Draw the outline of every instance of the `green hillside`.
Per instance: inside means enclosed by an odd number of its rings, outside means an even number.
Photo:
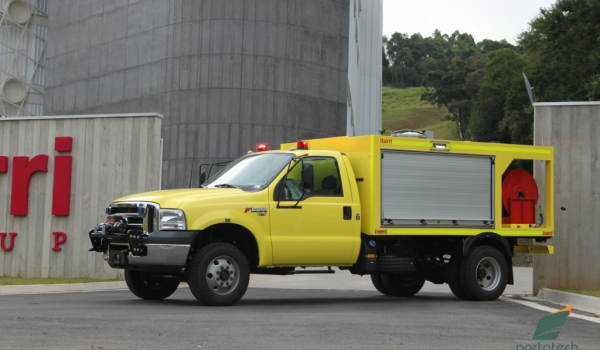
[[[438,139],[459,140],[458,130],[454,122],[443,119],[448,113],[446,108],[440,108],[420,100],[421,95],[426,88],[415,88],[399,89],[387,87],[383,87],[382,92],[382,119],[383,127],[386,131],[385,135],[389,135],[391,131],[403,129],[428,130],[434,131],[434,137]]]

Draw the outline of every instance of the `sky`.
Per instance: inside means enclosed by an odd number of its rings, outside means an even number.
[[[539,8],[548,8],[557,1],[553,0],[399,0],[383,0],[383,34],[389,37],[396,32],[412,34],[419,32],[425,37],[431,36],[435,29],[439,29],[443,34],[452,34],[455,30],[472,34],[476,42],[486,39],[499,40],[505,39],[514,45],[518,34],[529,28],[528,23],[535,17],[540,14]]]

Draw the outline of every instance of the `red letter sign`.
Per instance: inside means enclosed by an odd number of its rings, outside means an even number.
[[[60,251],[63,249],[59,247],[59,244],[62,244],[66,242],[67,240],[67,234],[63,232],[53,232],[53,234],[55,237],[54,247],[51,249],[54,251]]]
[[[55,159],[54,180],[53,189],[53,198],[52,215],[69,215],[70,211],[71,182],[72,166],[72,156],[56,156]],[[72,151],[72,137],[55,137],[55,150],[58,152],[68,152]]]
[[[6,247],[5,242],[6,233],[2,232],[1,234],[0,232],[0,246],[3,251],[11,251],[14,247],[15,236],[18,234],[14,232],[9,233],[10,237],[10,243],[8,247]]]
[[[13,164],[12,184],[11,205],[10,215],[27,215],[28,213],[29,188],[31,179],[34,173],[40,171],[47,172],[48,159],[48,155],[39,155],[32,158],[30,162],[28,157],[14,157]]]
[[[8,157],[4,156],[0,156],[0,173],[7,173],[8,171]]]

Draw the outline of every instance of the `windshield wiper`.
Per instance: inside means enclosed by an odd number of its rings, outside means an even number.
[[[227,184],[218,184],[213,186],[216,188],[238,188],[239,190],[239,187],[233,185]]]

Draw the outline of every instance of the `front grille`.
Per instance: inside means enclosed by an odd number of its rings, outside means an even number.
[[[127,207],[110,207],[110,211],[109,214],[138,214],[138,210],[137,207],[131,206]]]
[[[127,219],[128,224],[136,224],[141,225],[144,223],[144,219],[141,217],[128,216]]]
[[[110,207],[108,214],[125,218],[129,230],[130,229],[140,230],[146,233],[151,233],[158,229],[158,211],[157,213],[158,208],[155,204],[149,203],[127,203],[119,202]],[[138,211],[141,207],[145,209],[145,215],[141,215]]]

